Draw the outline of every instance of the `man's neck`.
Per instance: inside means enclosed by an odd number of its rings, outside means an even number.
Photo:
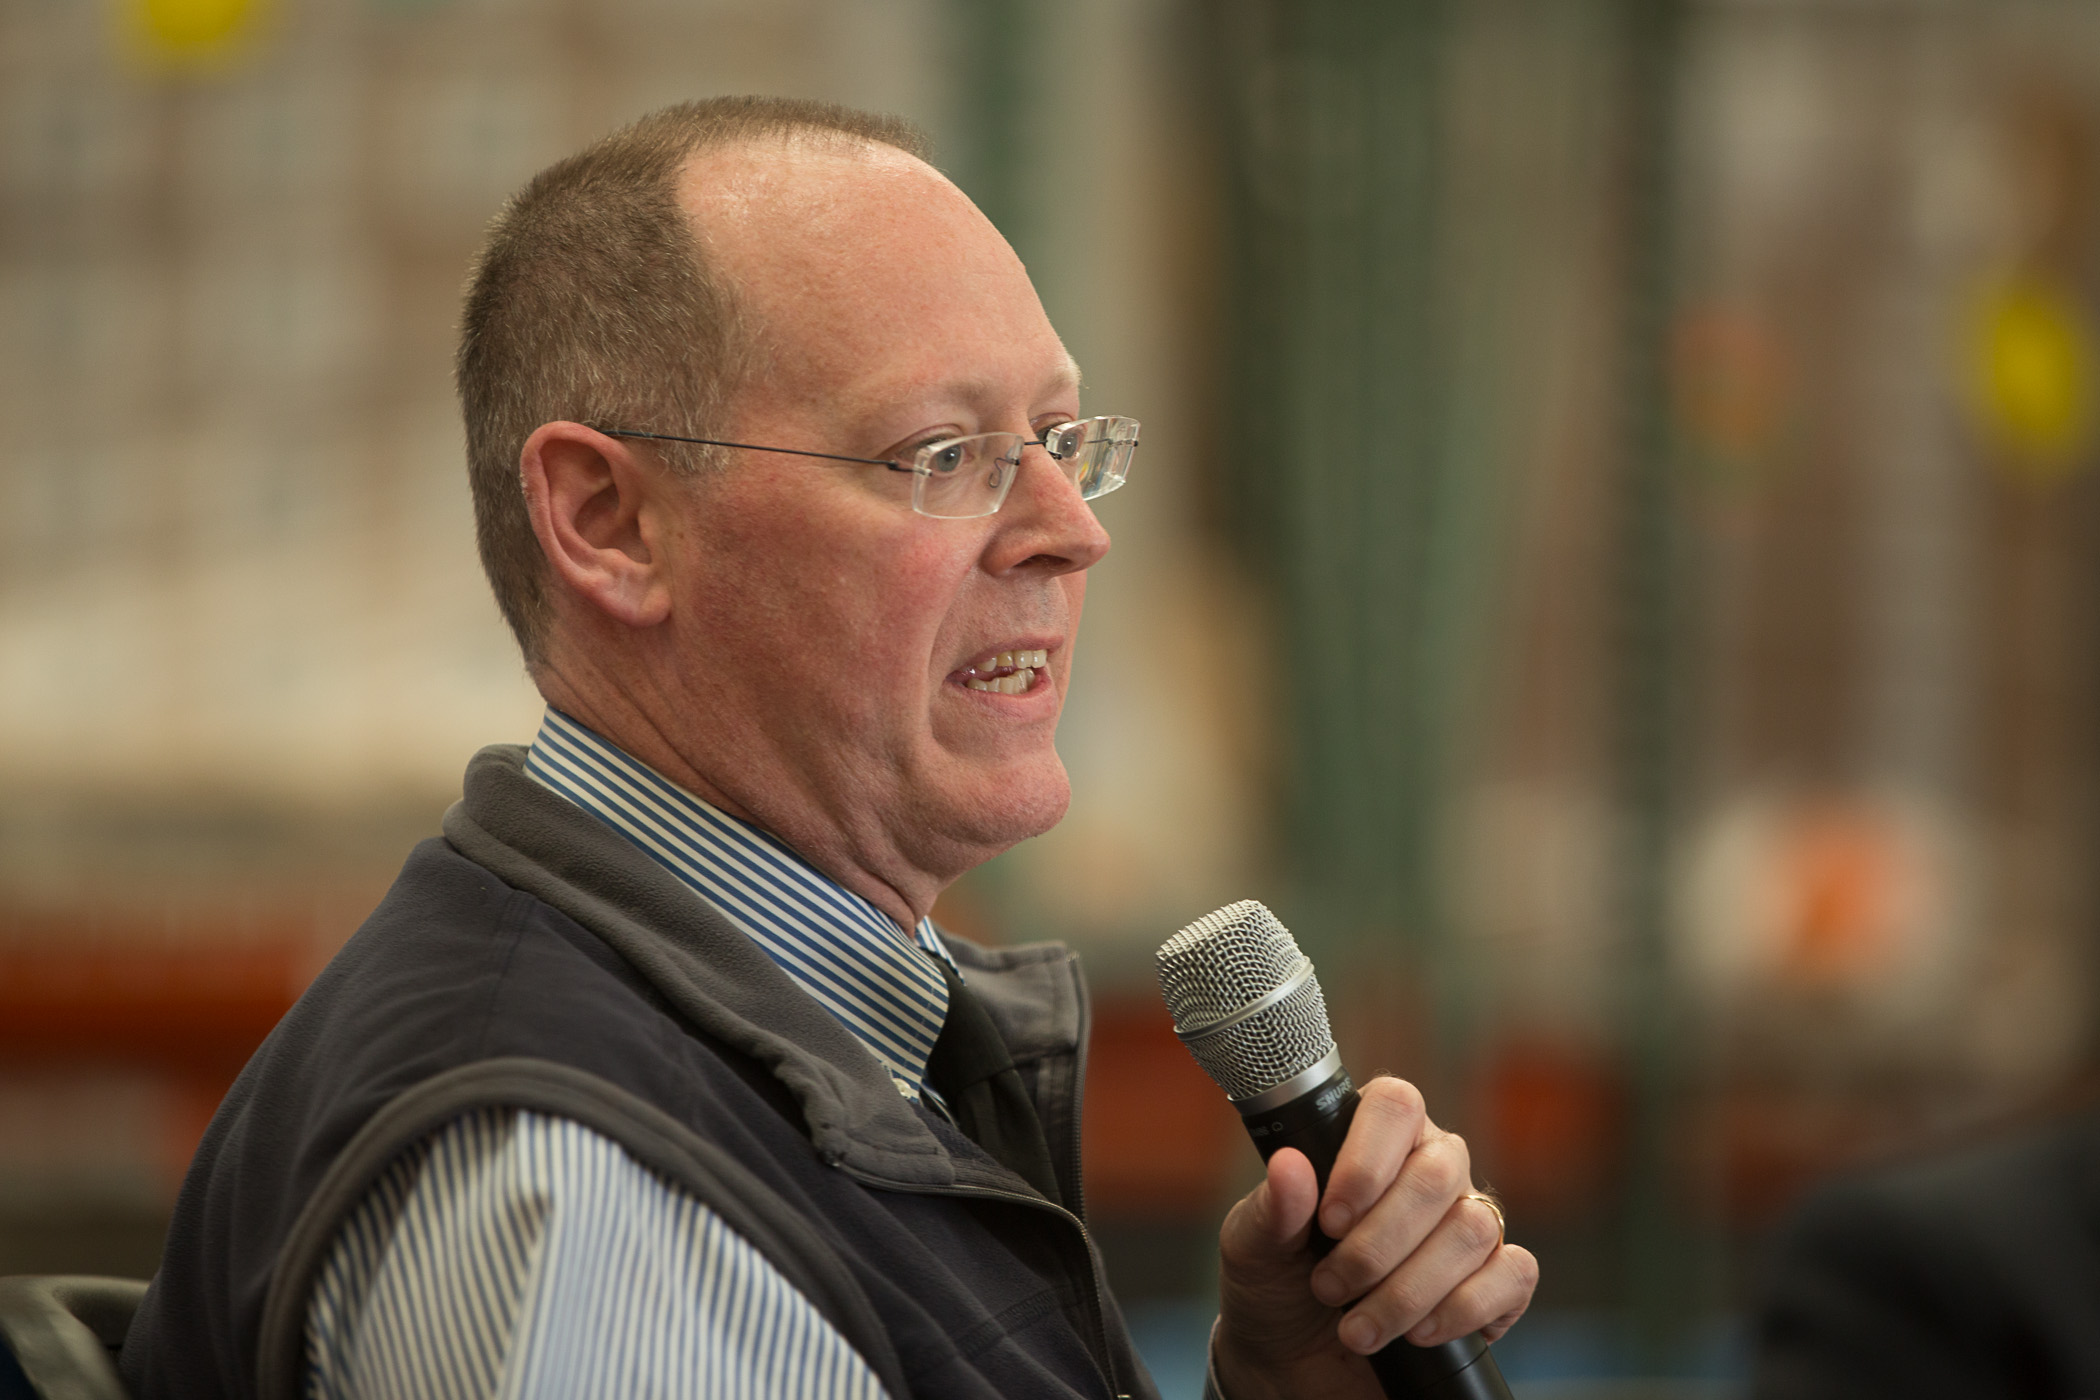
[[[770,790],[763,774],[748,775],[746,781],[717,782],[688,756],[631,692],[618,687],[582,684],[561,665],[549,662],[534,668],[533,678],[546,702],[710,805],[775,837],[824,875],[871,903],[908,935],[930,911],[935,898],[948,881],[907,867],[908,862],[895,858],[900,874],[885,880],[853,857],[855,846],[848,834],[821,820],[819,803],[800,801],[792,783],[780,782]]]

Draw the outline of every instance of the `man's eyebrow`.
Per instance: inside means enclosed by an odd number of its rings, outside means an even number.
[[[1082,371],[1076,360],[1067,353],[1058,372],[1045,382],[1044,388],[1053,392],[1069,388],[1075,392],[1081,387],[1083,380]]]
[[[948,382],[940,395],[958,402],[979,403],[999,397],[1010,391],[1008,385],[1000,381],[986,378],[964,378]],[[1041,383],[1037,392],[1057,392],[1069,388],[1075,391],[1082,385],[1082,374],[1077,362],[1068,356],[1060,368]]]

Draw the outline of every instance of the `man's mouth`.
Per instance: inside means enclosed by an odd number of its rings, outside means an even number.
[[[959,673],[963,686],[975,690],[1010,695],[1023,694],[1033,688],[1038,672],[1047,665],[1047,649],[1024,649],[994,653],[981,659]]]

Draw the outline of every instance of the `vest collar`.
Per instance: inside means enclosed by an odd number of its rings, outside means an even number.
[[[558,909],[607,943],[691,1024],[767,1068],[799,1103],[812,1144],[825,1161],[904,1189],[970,1187],[1025,1191],[1018,1178],[986,1157],[953,1155],[895,1088],[881,1062],[738,929],[610,827],[524,775],[524,747],[500,744],[482,749],[468,764],[462,798],[444,816],[444,836],[455,849],[502,880]],[[1013,949],[979,949],[944,935],[1018,1060],[1078,1054],[1087,1018],[1072,953],[1057,943]]]

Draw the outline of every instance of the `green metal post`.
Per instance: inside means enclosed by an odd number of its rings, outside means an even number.
[[[956,60],[956,127],[950,174],[1027,261],[1030,226],[1026,179],[1029,155],[1033,40],[1037,37],[1036,0],[949,0],[946,9]]]
[[[1626,449],[1619,531],[1617,745],[1621,807],[1626,823],[1620,902],[1627,923],[1630,957],[1624,984],[1626,1047],[1633,1113],[1624,1214],[1628,1309],[1638,1343],[1652,1365],[1680,1332],[1685,1319],[1686,1237],[1670,1165],[1678,1138],[1683,1042],[1669,966],[1669,867],[1682,700],[1678,684],[1686,672],[1682,650],[1679,520],[1667,360],[1674,295],[1675,95],[1685,19],[1683,0],[1625,0],[1628,138],[1628,240],[1632,273],[1626,327]]]

